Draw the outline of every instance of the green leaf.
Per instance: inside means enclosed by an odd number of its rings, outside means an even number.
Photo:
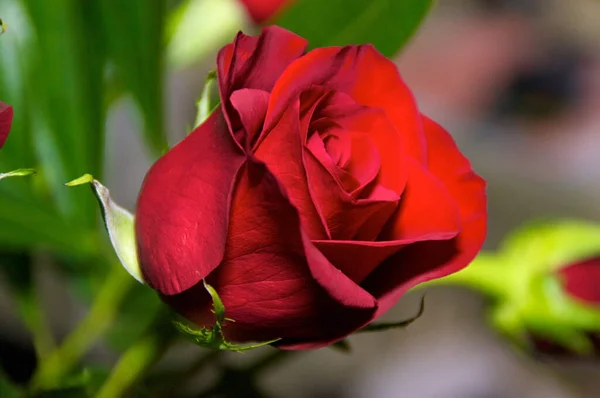
[[[86,174],[64,185],[72,187],[84,184],[90,184],[95,195],[100,205],[105,227],[110,239],[112,245],[122,265],[129,273],[132,276],[141,283],[145,283],[138,260],[134,224],[134,216],[129,212],[114,202],[110,195],[110,191],[98,181],[93,178],[91,174]]]
[[[275,19],[274,23],[290,30],[307,39],[311,48],[328,46],[372,43],[380,52],[389,57],[395,55],[410,39],[426,15],[432,4],[432,0],[300,0],[292,3],[280,16]]]
[[[566,219],[557,219],[553,220],[538,220],[527,223],[507,236],[501,244],[500,252],[507,262],[528,262],[521,272],[528,270],[531,274],[553,271],[566,264],[600,254],[600,225],[586,220]]]
[[[108,54],[114,65],[114,72],[124,90],[131,94],[139,108],[144,120],[144,125],[141,129],[148,145],[155,156],[161,155],[168,147],[164,126],[163,97],[164,73],[164,39],[163,34],[165,21],[166,7],[165,0],[103,0],[97,3],[100,9]]]
[[[242,352],[272,344],[280,340],[278,339],[246,345],[239,345],[228,342],[225,338],[223,331],[225,322],[234,322],[234,320],[225,317],[225,308],[216,290],[203,279],[204,287],[211,296],[213,303],[213,312],[215,316],[215,324],[211,326],[198,329],[189,326],[181,322],[175,321],[174,326],[190,340],[201,347],[218,350]]]
[[[0,185],[0,245],[13,248],[41,247],[77,255],[86,255],[97,250],[93,237],[97,221],[81,193],[62,189],[59,184],[72,176],[90,170],[101,174],[104,134],[104,116],[103,85],[105,60],[99,37],[97,15],[79,0],[60,0],[53,2],[42,0],[2,0],[2,16],[10,27],[0,39],[0,89],[3,101],[12,105],[15,111],[11,135],[0,157],[0,170],[8,170],[24,167],[35,167],[39,172],[38,178],[26,182],[16,181]]]
[[[35,36],[30,49],[24,49],[28,52],[31,72],[28,90],[34,114],[30,115],[32,122],[32,137],[38,157],[58,207],[65,216],[89,227],[95,226],[96,222],[90,207],[78,192],[58,188],[60,183],[72,176],[88,171],[100,176],[102,172],[102,158],[104,143],[104,121],[105,111],[103,91],[105,56],[97,14],[92,11],[93,6],[86,6],[78,0],[61,0],[53,2],[42,0],[25,0],[24,2]]]
[[[392,329],[404,328],[408,326],[421,317],[424,312],[425,306],[425,295],[421,299],[418,313],[414,316],[406,320],[401,321],[397,322],[385,323],[372,323],[363,328],[355,333],[371,332],[384,331]]]

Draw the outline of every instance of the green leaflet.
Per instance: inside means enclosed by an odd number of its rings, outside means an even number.
[[[33,175],[37,173],[34,169],[26,168],[22,168],[24,169],[19,169],[15,170],[5,173],[0,173],[0,180],[11,177],[19,177]]]

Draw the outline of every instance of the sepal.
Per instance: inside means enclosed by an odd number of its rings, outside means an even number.
[[[217,350],[240,352],[246,351],[272,344],[280,340],[278,339],[246,345],[238,345],[227,341],[223,331],[226,322],[235,322],[234,320],[225,317],[225,308],[218,294],[215,289],[203,280],[204,287],[210,295],[213,303],[213,307],[212,311],[215,317],[215,323],[211,326],[204,327],[197,329],[178,321],[174,322],[175,327],[190,340],[201,347]]]
[[[211,70],[207,75],[204,86],[199,99],[197,103],[197,113],[194,125],[194,128],[196,128],[202,124],[212,113],[219,105],[219,103],[212,104],[211,100],[212,98],[212,92],[215,85],[217,81],[217,75],[216,70]]]
[[[114,202],[110,195],[110,191],[98,181],[93,178],[91,174],[86,174],[64,185],[71,187],[86,184],[90,184],[91,188],[99,203],[105,228],[108,233],[111,243],[123,267],[140,283],[144,283],[144,281],[138,259],[134,223],[134,216],[128,211]]]

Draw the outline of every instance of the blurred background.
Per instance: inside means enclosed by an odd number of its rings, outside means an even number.
[[[140,8],[109,0],[99,0],[95,6],[72,3],[69,16],[43,5],[43,1],[1,0],[0,15],[9,27],[0,40],[0,99],[15,106],[15,129],[0,159],[2,169],[36,166],[44,171],[32,188],[24,180],[0,186],[0,264],[4,270],[0,287],[0,358],[5,372],[19,383],[29,379],[37,361],[29,328],[45,323],[59,342],[89,313],[91,300],[101,289],[101,281],[111,274],[104,236],[99,230],[94,199],[86,189],[57,193],[50,188],[89,172],[101,177],[119,203],[133,211],[139,186],[150,164],[167,146],[181,140],[188,132],[196,114],[195,104],[219,46],[230,41],[239,27],[252,32],[258,29],[242,8],[222,11],[221,29],[215,30],[207,47],[187,56],[184,48],[170,58],[167,50],[160,50],[162,30],[175,29],[165,17],[178,9],[179,1],[165,2],[138,15]],[[437,2],[417,33],[395,59],[423,111],[448,129],[488,184],[490,222],[486,247],[493,249],[507,232],[531,218],[568,216],[600,221],[600,91],[600,2],[593,0],[458,0]],[[405,330],[350,337],[351,355],[329,349],[295,354],[261,376],[260,382],[268,397],[416,398],[593,398],[600,396],[600,362],[563,358],[536,358],[517,351],[486,325],[485,300],[477,294],[462,289],[439,287],[427,289],[426,311],[420,319]],[[127,291],[123,313],[106,316],[117,323],[108,328],[108,338],[85,357],[89,364],[114,364],[120,351],[138,337],[159,305],[152,292],[136,286]],[[170,351],[156,368],[155,373],[181,368],[207,353],[184,342]],[[390,321],[409,317],[417,311],[422,291],[409,294],[385,318]],[[191,396],[218,376],[211,368],[200,371],[184,386]],[[265,354],[268,350],[243,355],[227,354],[223,360],[234,366]],[[34,231],[26,224],[44,223],[49,231]],[[21,51],[30,42],[40,46],[31,54]],[[164,63],[154,57],[159,51],[166,52]],[[43,312],[36,311],[32,303],[42,303]],[[16,87],[26,78],[25,87]]]

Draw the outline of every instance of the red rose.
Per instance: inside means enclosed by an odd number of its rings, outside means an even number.
[[[394,65],[370,45],[322,48],[305,53],[306,41],[284,29],[268,26],[258,38],[240,34],[219,53],[217,62],[221,105],[207,121],[153,165],[145,179],[138,201],[136,220],[139,259],[145,279],[178,312],[199,325],[213,322],[209,298],[201,282],[203,277],[218,291],[226,307],[226,316],[236,321],[227,324],[226,335],[235,342],[282,338],[280,347],[290,349],[318,348],[340,340],[385,313],[414,285],[463,269],[480,250],[486,233],[486,187],[444,128],[422,115]]]
[[[0,101],[0,148],[2,148],[9,134],[12,121],[13,117],[13,111],[12,107]]]
[[[240,0],[247,10],[251,18],[257,23],[263,23],[267,21],[283,8],[284,5],[287,5],[294,0]]]

